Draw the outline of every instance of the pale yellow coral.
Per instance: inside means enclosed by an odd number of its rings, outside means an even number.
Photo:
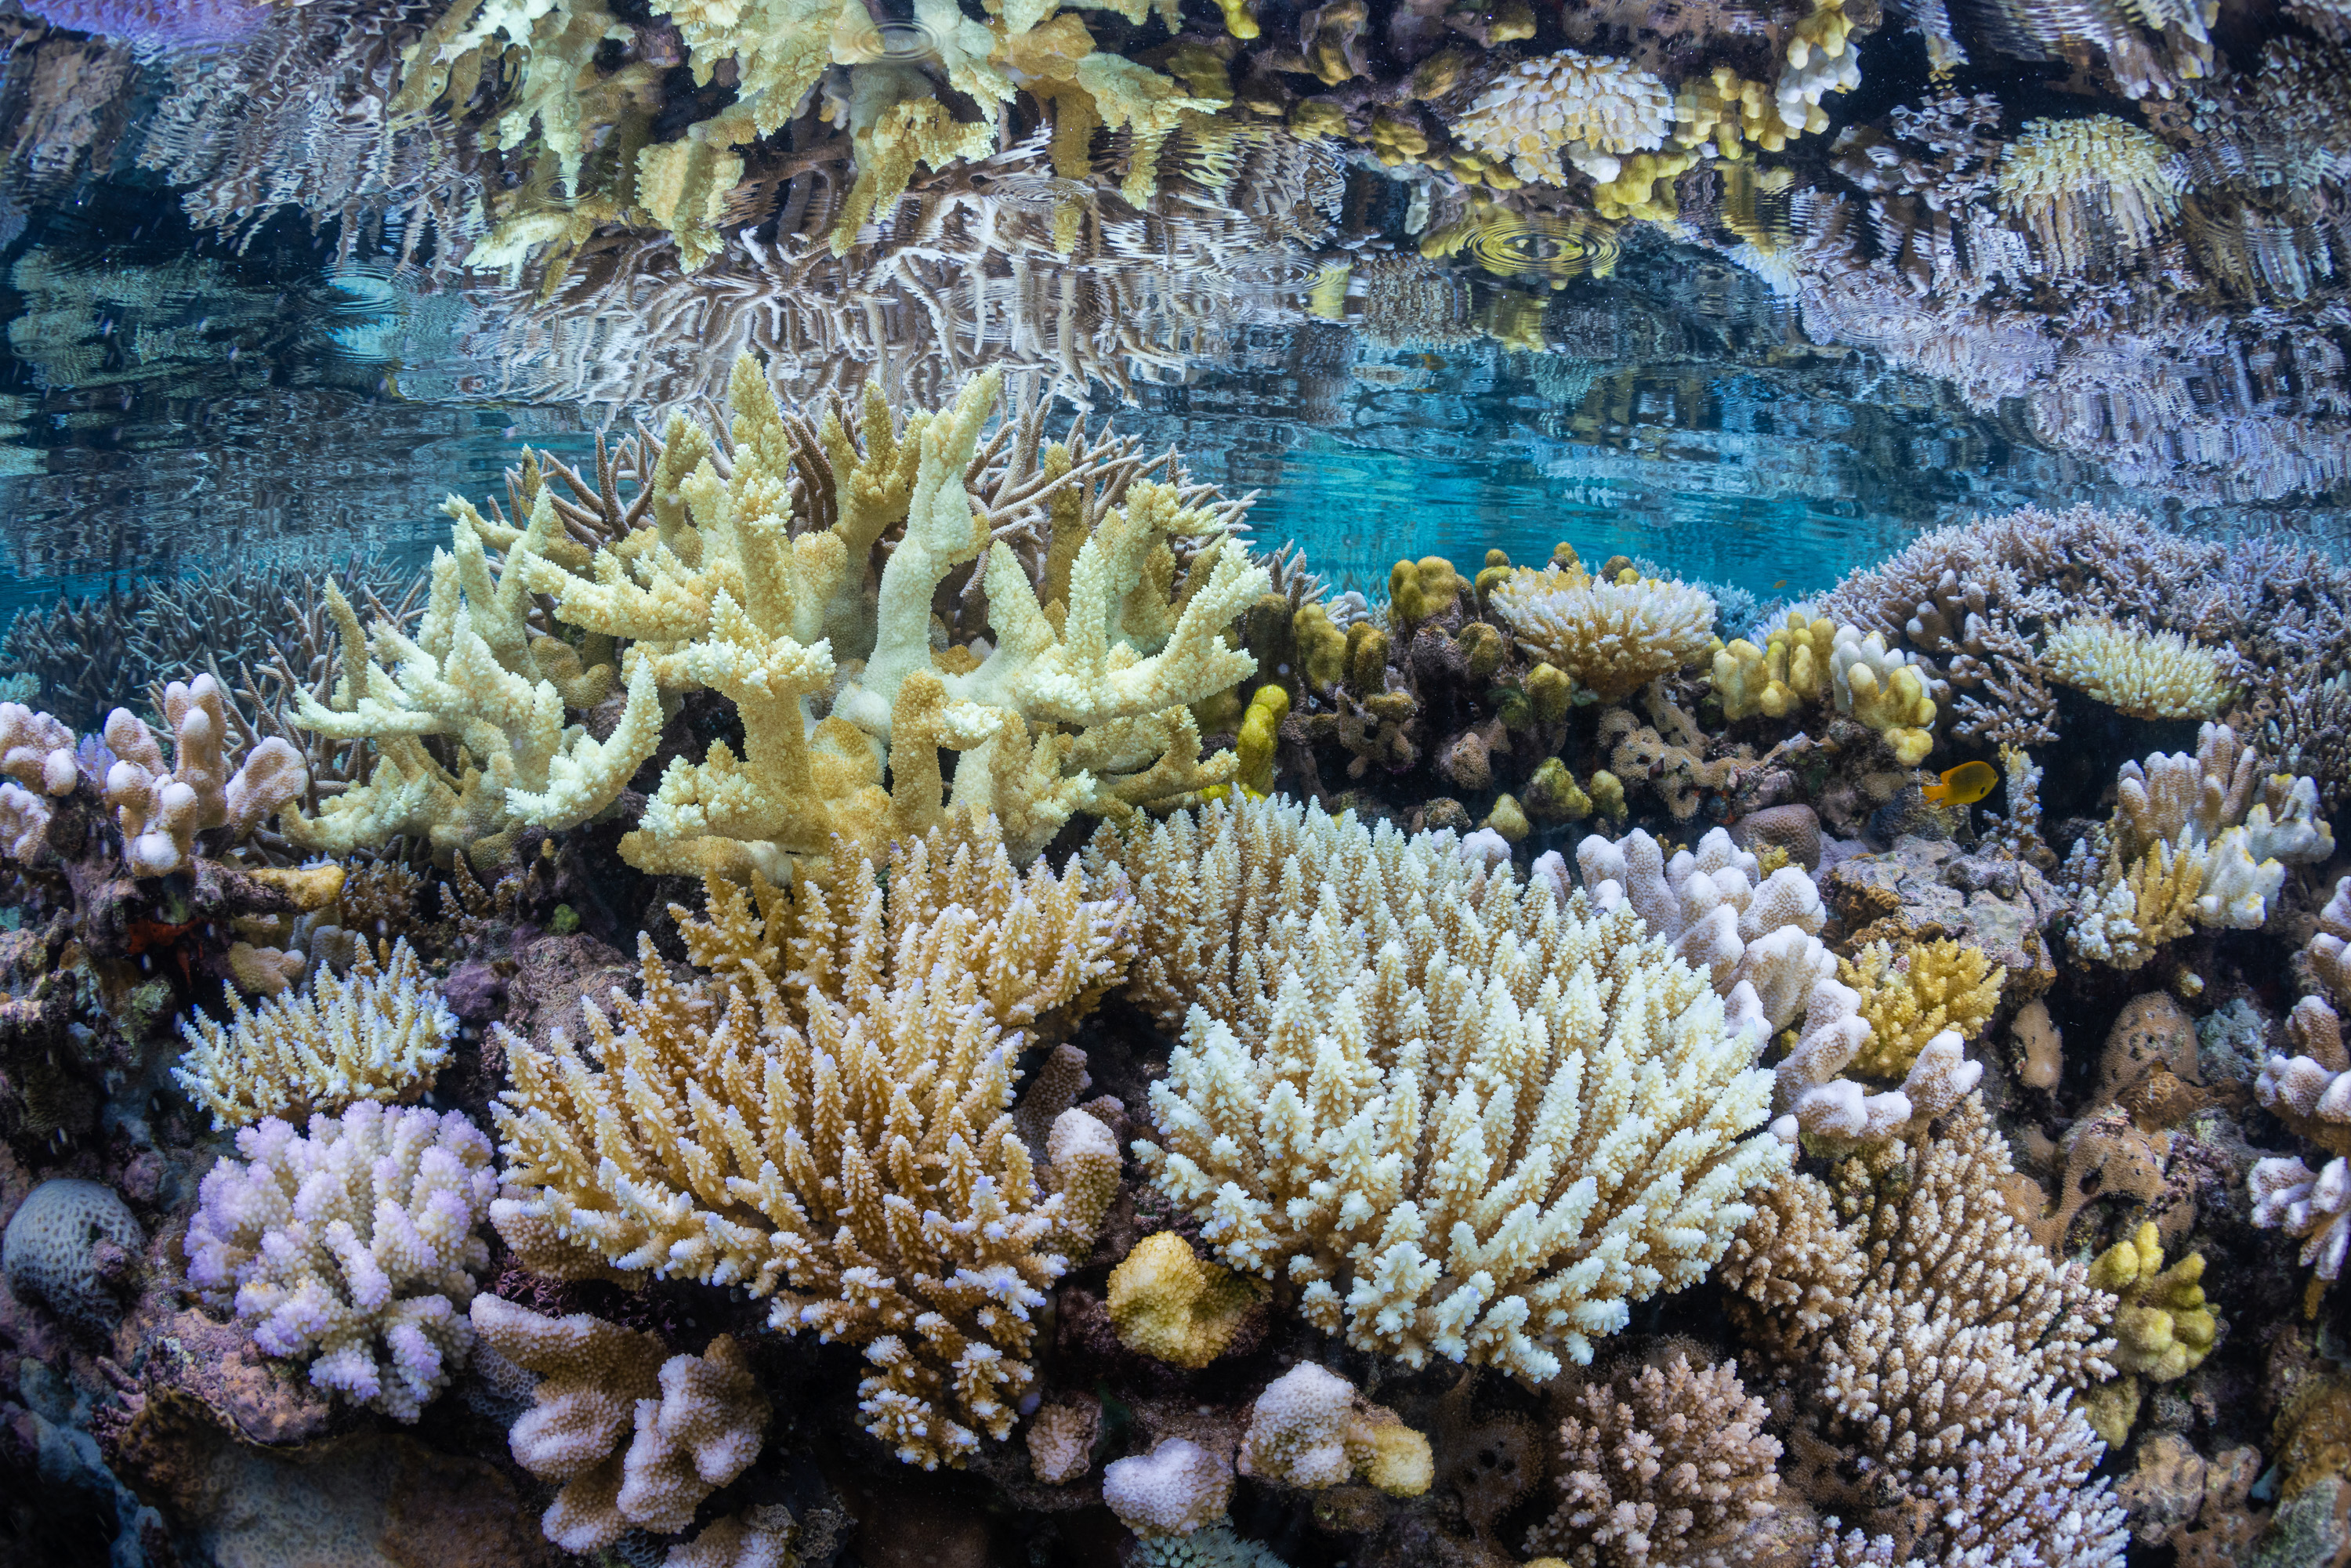
[[[1647,579],[1606,583],[1593,578],[1571,559],[1541,570],[1518,568],[1491,590],[1490,607],[1531,655],[1559,667],[1605,701],[1621,701],[1649,681],[1704,656],[1711,642],[1715,603],[1703,591],[1684,584]]]
[[[1071,1019],[1123,967],[1123,890],[1085,899],[1042,867],[1018,879],[990,823],[967,820],[895,847],[885,881],[870,862],[809,866],[788,892],[712,882],[706,919],[673,908],[696,970],[681,978],[642,940],[640,997],[582,1009],[591,1051],[558,1035],[546,1049],[500,1030],[512,1082],[495,1110],[521,1219],[616,1266],[773,1295],[770,1326],[860,1345],[873,1368],[860,1388],[866,1427],[912,1464],[960,1464],[986,1435],[1006,1436],[1034,1374],[1027,1361],[1045,1290],[1068,1263],[1053,1248],[1065,1195],[1046,1196],[1008,1115],[1020,1025]]]
[[[2235,691],[2217,654],[2171,632],[2150,632],[2101,620],[2073,621],[2050,635],[2043,649],[2043,664],[2052,679],[2081,688],[2091,697],[2134,717],[2147,719],[2214,718]]]
[[[1134,992],[1185,1038],[1150,1098],[1155,1135],[1135,1146],[1144,1169],[1165,1194],[1201,1219],[1203,1239],[1232,1267],[1300,1286],[1299,1309],[1314,1326],[1418,1366],[1433,1356],[1489,1364],[1540,1384],[1627,1320],[1630,1301],[1701,1278],[1747,1214],[1746,1192],[1786,1166],[1778,1140],[1740,1136],[1764,1120],[1771,1077],[1752,1065],[1760,1033],[1727,1029],[1721,998],[1644,930],[1629,906],[1598,916],[1585,901],[1463,861],[1448,845],[1271,800],[1215,805],[1096,848],[1130,869],[1144,917]]]
[[[2206,1265],[2201,1253],[2192,1253],[2168,1268],[2156,1225],[2144,1221],[2133,1236],[2117,1243],[2094,1260],[2087,1277],[2091,1287],[2116,1296],[2115,1363],[2121,1371],[2157,1382],[2174,1381],[2199,1365],[2215,1343],[2219,1324],[2199,1283]]]
[[[1109,1282],[1108,1309],[1117,1335],[1127,1347],[1174,1365],[1194,1368],[1206,1367],[1230,1345],[1249,1310],[1261,1296],[1251,1281],[1216,1263],[1201,1260],[1179,1233],[1163,1230],[1139,1242],[1113,1271]]]
[[[1738,720],[1760,714],[1775,718],[1784,717],[1804,705],[1828,700],[1833,691],[1830,656],[1838,628],[1828,620],[1808,619],[1799,612],[1790,612],[1786,626],[1771,631],[1762,649],[1744,638],[1736,639],[1714,654],[1712,684],[1728,719]]]
[[[1906,946],[1898,962],[1890,945],[1883,940],[1866,945],[1856,960],[1839,959],[1839,981],[1860,993],[1859,1013],[1871,1025],[1872,1042],[1857,1053],[1849,1066],[1868,1076],[1891,1077],[1906,1072],[1932,1037],[1949,1028],[1965,1040],[1973,1039],[1997,1007],[2007,970],[1990,962],[1980,949],[1945,939]]]
[[[1493,79],[1453,128],[1458,139],[1498,159],[1506,159],[1521,181],[1558,184],[1564,174],[1558,160],[1562,153],[1597,181],[1614,181],[1622,172],[1620,154],[1661,148],[1670,119],[1671,93],[1658,78],[1617,58],[1585,55],[1572,49],[1516,64]]]
[[[2064,120],[2045,119],[2030,122],[2002,157],[1997,184],[2002,211],[2026,224],[2054,264],[2071,271],[2095,260],[2095,235],[2126,253],[2146,249],[2177,215],[2182,183],[2166,143],[2148,132],[2106,114]]]
[[[248,1009],[229,988],[227,1023],[193,1012],[178,1026],[191,1046],[172,1075],[196,1103],[211,1112],[215,1130],[245,1125],[266,1116],[297,1116],[312,1112],[336,1112],[354,1101],[412,1101],[431,1086],[447,1059],[457,1023],[404,938],[393,946],[383,967],[365,950],[347,977],[321,967],[309,986]]]
[[[1898,651],[1889,650],[1877,632],[1863,637],[1851,626],[1840,627],[1831,646],[1829,662],[1837,709],[1883,735],[1896,759],[1907,767],[1916,767],[1931,751],[1938,708],[1919,664]]]

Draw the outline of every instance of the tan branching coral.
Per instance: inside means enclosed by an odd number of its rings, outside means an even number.
[[[760,1450],[770,1408],[735,1339],[722,1333],[700,1355],[667,1354],[660,1338],[582,1313],[550,1319],[494,1296],[480,1295],[470,1305],[472,1328],[488,1348],[538,1376],[532,1406],[508,1433],[515,1461],[542,1479],[564,1483],[542,1521],[548,1539],[569,1552],[589,1552],[610,1545],[632,1527],[669,1534],[687,1528],[703,1499],[747,1469]]]
[[[2213,719],[2235,693],[2219,655],[2173,632],[2148,632],[2098,619],[2069,622],[2049,636],[2043,653],[2051,679],[2079,688],[2096,700],[2135,717],[2149,719]]]
[[[345,977],[321,967],[308,987],[246,1009],[232,986],[227,988],[228,1023],[196,1013],[180,1021],[179,1029],[190,1046],[172,1075],[196,1103],[211,1112],[215,1130],[244,1125],[265,1117],[338,1111],[353,1101],[404,1102],[431,1088],[447,1057],[457,1025],[436,988],[424,977],[414,950],[402,938],[381,965],[363,943],[358,961]]]
[[[1490,606],[1530,655],[1557,666],[1605,701],[1621,701],[1653,678],[1686,666],[1705,653],[1712,639],[1715,601],[1701,590],[1684,584],[1635,577],[1632,580],[1602,581],[1585,571],[1571,553],[1541,570],[1518,569],[1491,589]]]
[[[706,917],[674,909],[696,970],[681,978],[642,940],[642,996],[583,1008],[590,1051],[559,1035],[547,1049],[500,1030],[513,1081],[496,1110],[510,1178],[527,1196],[497,1218],[509,1237],[542,1226],[569,1247],[622,1269],[740,1287],[773,1300],[771,1325],[859,1345],[874,1369],[861,1386],[867,1427],[912,1464],[961,1463],[985,1435],[1006,1436],[1033,1375],[1027,1360],[1045,1289],[1067,1266],[1055,1240],[1065,1196],[1041,1190],[1032,1153],[1012,1133],[1013,1062],[1029,1025],[1072,1021],[1123,969],[1127,898],[1115,887],[1090,899],[1041,866],[1018,878],[991,822],[967,819],[895,847],[886,871],[844,854],[801,875],[789,892],[712,881]]]
[[[1643,933],[1630,908],[1596,915],[1588,901],[1465,862],[1446,839],[1414,839],[1274,800],[1214,806],[1094,847],[1133,874],[1144,919],[1134,994],[1185,1037],[1150,1097],[1156,1135],[1135,1147],[1151,1179],[1202,1221],[1202,1235],[1232,1267],[1284,1282],[1310,1323],[1417,1365],[1434,1356],[1490,1364],[1541,1383],[1625,1322],[1630,1301],[1698,1278],[1751,1210],[1744,1194],[1784,1166],[1785,1148],[1741,1134],[1764,1119],[1770,1077],[1752,1067],[1757,1035],[1729,1029],[1711,987]]]
[[[2265,1157],[2255,1162],[2248,1176],[2255,1225],[2282,1229],[2304,1241],[2300,1260],[2323,1281],[2337,1279],[2351,1241],[2351,1051],[2346,1051],[2341,1018],[2351,1002],[2351,877],[2338,883],[2303,957],[2321,992],[2302,998],[2288,1016],[2287,1035],[2294,1054],[2272,1053],[2255,1082],[2256,1098],[2290,1129],[2333,1157],[2314,1171],[2298,1157]]]
[[[250,747],[231,773],[231,734],[221,692],[212,675],[204,673],[187,683],[172,681],[163,693],[163,716],[174,742],[172,762],[166,768],[160,744],[145,722],[123,707],[110,713],[103,730],[106,746],[116,758],[104,780],[106,801],[116,812],[128,863],[136,876],[157,876],[186,869],[200,834],[218,829],[218,841],[230,844],[244,839],[307,789],[309,779],[299,753],[287,741],[273,737]]]
[[[1773,1513],[1782,1444],[1764,1432],[1768,1408],[1743,1389],[1733,1363],[1693,1368],[1685,1353],[1663,1365],[1626,1365],[1567,1395],[1568,1416],[1559,1429],[1558,1510],[1530,1533],[1525,1548],[1596,1568],[1639,1568],[1666,1563],[1720,1568],[1745,1559],[1731,1547],[1743,1528]]]
[[[1886,941],[1867,944],[1856,960],[1839,959],[1839,980],[1861,993],[1860,1014],[1871,1025],[1872,1041],[1851,1063],[1853,1070],[1874,1076],[1891,1076],[1907,1071],[1928,1040],[1947,1028],[1971,1040],[1997,1009],[2007,969],[1991,964],[1980,949],[1946,939],[1906,946],[1898,958]]]

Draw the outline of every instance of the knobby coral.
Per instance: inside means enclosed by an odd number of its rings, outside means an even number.
[[[1624,909],[1610,915],[1461,859],[1443,837],[1413,839],[1278,800],[1215,805],[1096,843],[1091,854],[1132,874],[1144,914],[1133,994],[1185,1037],[1150,1097],[1155,1130],[1135,1151],[1153,1181],[1202,1222],[1202,1235],[1233,1268],[1284,1282],[1310,1323],[1417,1365],[1435,1356],[1495,1364],[1539,1384],[1625,1322],[1631,1301],[1698,1279],[1750,1210],[1744,1195],[1784,1166],[1784,1147],[1743,1134],[1764,1119],[1770,1079],[1753,1067],[1755,1036],[1727,1027],[1721,999]]]
[[[2319,991],[2300,1000],[2289,1015],[2286,1033],[2295,1054],[2270,1054],[2254,1085],[2259,1102],[2291,1129],[2332,1156],[2315,1172],[2298,1157],[2264,1157],[2249,1172],[2255,1225],[2283,1229],[2304,1242],[2300,1260],[2323,1281],[2337,1279],[2351,1241],[2351,1058],[2342,1037],[2341,1015],[2351,1004],[2351,879],[2338,882],[2304,954]]]
[[[474,1333],[465,1314],[489,1255],[476,1230],[496,1189],[489,1142],[458,1113],[392,1109],[361,1101],[335,1120],[313,1115],[307,1137],[276,1116],[237,1132],[242,1162],[224,1157],[203,1180],[200,1207],[185,1239],[189,1281],[214,1305],[232,1307],[261,1349],[275,1356],[308,1359],[311,1383],[411,1422],[469,1355]]]
[[[510,1178],[528,1194],[498,1217],[509,1239],[538,1228],[620,1270],[740,1287],[773,1299],[770,1324],[860,1346],[873,1368],[860,1388],[868,1427],[914,1464],[960,1463],[986,1435],[1005,1437],[1033,1376],[1028,1358],[1046,1287],[1067,1268],[1066,1194],[1040,1186],[1035,1156],[1012,1132],[1013,1064],[1030,1030],[1067,1027],[1120,977],[1130,952],[1123,888],[1090,897],[1043,865],[1017,875],[992,821],[968,818],[893,848],[886,871],[844,853],[781,892],[756,879],[749,890],[713,878],[705,917],[674,906],[697,973],[676,978],[646,938],[640,941],[641,997],[582,1007],[590,1051],[559,1035],[546,1049],[499,1029],[512,1079],[496,1111]]]

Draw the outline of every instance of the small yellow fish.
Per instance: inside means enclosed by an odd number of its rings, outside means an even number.
[[[1991,764],[1979,760],[1961,764],[1944,772],[1938,782],[1924,786],[1922,792],[1927,801],[1947,805],[1968,805],[1982,800],[2000,783],[2000,774]]]
[[[1791,580],[1782,579],[1776,581],[1771,585],[1771,590],[1776,590],[1787,586]]]

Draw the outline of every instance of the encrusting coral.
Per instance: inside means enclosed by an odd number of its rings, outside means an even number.
[[[57,1176],[38,1184],[19,1204],[0,1238],[0,1274],[10,1291],[39,1301],[68,1321],[86,1327],[103,1328],[121,1312],[97,1256],[99,1247],[110,1245],[125,1265],[141,1255],[146,1239],[137,1220],[117,1193],[99,1183]]]
[[[1236,1337],[1249,1309],[1259,1300],[1260,1292],[1250,1279],[1200,1258],[1180,1234],[1163,1230],[1140,1241],[1111,1273],[1107,1308],[1121,1343],[1143,1354],[1177,1366],[1202,1368],[1221,1355]]]
[[[1558,1509],[1529,1534],[1525,1549],[1601,1568],[1640,1568],[1665,1563],[1719,1568],[1744,1560],[1733,1546],[1741,1530],[1774,1512],[1781,1443],[1764,1432],[1768,1413],[1762,1401],[1748,1396],[1732,1363],[1692,1368],[1686,1352],[1662,1365],[1628,1365],[1587,1382],[1566,1394],[1567,1416],[1559,1428]]]
[[[1384,1407],[1370,1403],[1344,1378],[1312,1362],[1301,1362],[1268,1385],[1252,1403],[1236,1464],[1239,1474],[1311,1490],[1341,1486],[1355,1477],[1392,1497],[1417,1496],[1430,1489],[1434,1462],[1428,1439]]]
[[[490,1258],[477,1229],[497,1188],[488,1140],[458,1113],[392,1109],[361,1101],[333,1120],[313,1115],[307,1136],[273,1116],[235,1134],[242,1162],[224,1157],[203,1180],[201,1204],[185,1238],[189,1283],[214,1305],[232,1307],[259,1348],[274,1356],[308,1359],[310,1383],[410,1422],[466,1362],[474,1334],[465,1312]]]
[[[1584,900],[1465,862],[1444,837],[1412,839],[1280,801],[1219,803],[1121,838],[1099,837],[1089,856],[1133,877],[1141,918],[1133,995],[1185,1036],[1150,1096],[1155,1131],[1134,1147],[1151,1180],[1202,1222],[1202,1235],[1233,1268],[1277,1281],[1313,1325],[1418,1366],[1433,1356],[1493,1364],[1540,1384],[1625,1322],[1631,1301],[1699,1277],[1750,1212],[1745,1194],[1784,1166],[1784,1146],[1741,1134],[1763,1120],[1771,1079],[1752,1066],[1757,1037],[1726,1025],[1721,998],[1641,929],[1631,909],[1598,915]]]
[[[246,1125],[263,1117],[340,1110],[354,1100],[404,1102],[430,1089],[448,1057],[457,1024],[437,988],[425,979],[415,952],[403,938],[394,945],[383,965],[361,944],[360,959],[344,977],[322,967],[308,987],[247,1009],[229,987],[227,1024],[197,1012],[178,1026],[190,1046],[172,1075],[195,1103],[212,1113],[214,1129]]]
[[[770,1408],[735,1340],[716,1336],[700,1355],[668,1354],[660,1338],[581,1313],[551,1319],[496,1297],[483,1294],[471,1302],[471,1325],[485,1346],[538,1376],[532,1408],[513,1425],[508,1442],[517,1462],[541,1479],[564,1483],[542,1521],[547,1538],[568,1552],[589,1552],[610,1545],[631,1528],[672,1534],[690,1525],[703,1499],[740,1474],[758,1456]]]
[[[1122,886],[1091,898],[1041,864],[1019,877],[991,819],[964,817],[893,849],[885,872],[844,853],[780,891],[755,879],[750,891],[713,878],[703,919],[674,907],[696,971],[681,979],[641,940],[641,997],[582,1008],[591,1051],[559,1036],[545,1049],[502,1029],[512,1081],[495,1110],[511,1180],[528,1194],[498,1216],[502,1233],[543,1227],[569,1248],[621,1270],[739,1287],[773,1300],[770,1325],[859,1345],[874,1369],[860,1387],[868,1427],[913,1464],[960,1463],[986,1435],[1007,1436],[1033,1375],[1028,1358],[1046,1287],[1066,1269],[1065,1193],[1041,1190],[1035,1156],[1010,1130],[1015,1060],[1028,1035],[1067,1027],[1123,974],[1131,904]]]

